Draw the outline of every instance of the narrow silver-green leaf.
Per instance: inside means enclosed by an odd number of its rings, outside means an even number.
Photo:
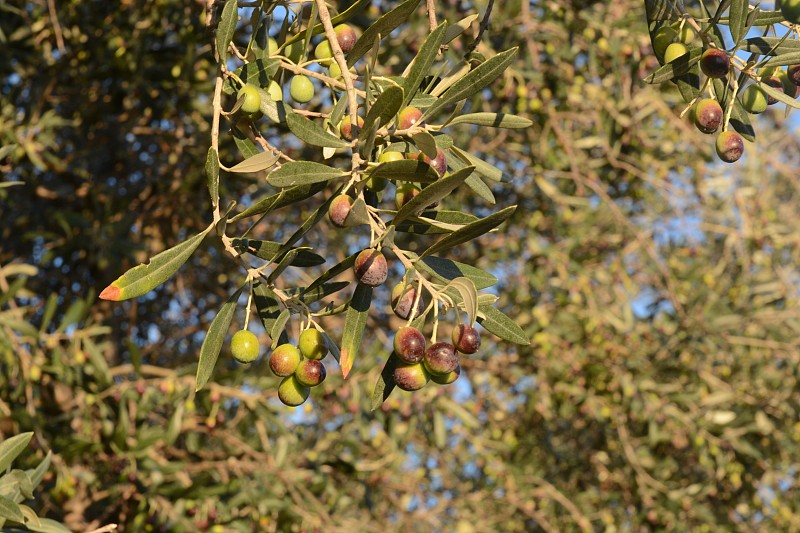
[[[269,287],[260,282],[253,285],[253,290],[254,302],[258,311],[258,314],[266,331],[269,332],[273,330],[275,323],[281,312],[281,307],[275,294]],[[280,336],[281,343],[288,342],[288,337],[284,334]]]
[[[0,472],[5,471],[11,464],[25,449],[28,445],[33,435],[33,432],[26,432],[9,438],[0,443]]]
[[[516,206],[511,206],[489,216],[467,225],[453,233],[442,238],[431,246],[419,256],[422,258],[453,247],[483,235],[487,233],[498,226],[514,213]]]
[[[354,16],[362,12],[362,8],[372,0],[358,0],[344,11],[331,19],[331,23],[335,26],[346,22]],[[305,33],[298,33],[287,40],[286,45],[291,44],[305,37]],[[324,26],[321,22],[313,26],[312,35],[320,34],[324,32]]]
[[[481,290],[493,286],[499,281],[495,276],[476,267],[455,261],[434,256],[428,256],[420,260],[415,262],[415,266],[420,270],[432,276],[441,282],[446,283],[459,277],[465,277],[471,280],[475,285],[477,290]]]
[[[249,158],[261,153],[252,140],[245,135],[238,127],[234,127],[231,131],[232,136],[239,151],[244,158]]]
[[[418,91],[420,84],[428,73],[439,52],[440,47],[443,43],[446,34],[449,26],[444,22],[438,26],[427,38],[419,50],[403,83],[403,86],[405,95],[402,104],[408,104]]]
[[[688,54],[685,54],[670,62],[662,66],[644,79],[645,83],[656,84],[666,82],[683,75],[687,74],[694,65],[699,62],[703,52],[703,48],[698,47],[690,49]]]
[[[779,10],[759,10],[752,23],[753,26],[769,26],[783,22],[784,18],[782,12]],[[729,24],[729,17],[721,17],[720,22],[724,24]]]
[[[397,225],[397,231],[409,233],[429,235],[432,234],[444,234],[451,233],[461,227],[479,219],[473,215],[458,211],[441,210],[437,211],[426,211],[415,217],[411,217],[405,221]]]
[[[99,297],[106,300],[119,301],[129,299],[142,295],[157,287],[169,279],[189,258],[196,249],[213,226],[209,226],[205,231],[179,244],[152,257],[148,264],[141,264],[129,270],[102,291]]]
[[[792,108],[796,108],[800,109],[800,101],[796,100],[788,95],[781,89],[777,89],[768,85],[768,84],[759,82],[758,85],[770,96]]]
[[[450,151],[463,160],[466,164],[476,166],[476,172],[488,179],[499,182],[502,181],[502,171],[496,167],[469,153],[454,146]]]
[[[477,14],[473,14],[453,24],[448,25],[442,44],[446,44],[450,42],[460,35],[465,31],[478,19],[479,15]]]
[[[281,343],[280,339],[285,335],[285,327],[291,315],[290,309],[283,309],[275,320],[269,333],[272,343],[271,347],[273,350]]]
[[[244,211],[233,217],[229,222],[233,222],[248,217],[263,214],[267,214],[273,211],[306,199],[318,193],[326,188],[326,184],[322,182],[308,185],[303,185],[283,190],[260,200]]]
[[[236,310],[238,304],[238,300],[245,286],[242,286],[225,302],[219,312],[213,320],[211,324],[201,347],[200,354],[196,376],[196,390],[199,391],[205,386],[212,373]]]
[[[396,386],[393,377],[394,371],[400,360],[393,351],[387,360],[375,385],[371,399],[371,410],[373,411],[381,407]]]
[[[445,289],[450,288],[454,288],[460,295],[464,306],[464,310],[467,314],[469,319],[469,325],[474,324],[477,315],[478,303],[478,297],[476,285],[472,280],[466,277],[459,277],[449,282]]]
[[[219,159],[217,151],[211,146],[208,151],[205,167],[205,171],[207,178],[207,183],[213,208],[219,205],[219,178],[220,174],[219,169]]]
[[[28,530],[38,533],[71,533],[70,530],[60,523],[48,518],[40,518],[38,523],[25,522]]]
[[[232,40],[234,35],[238,19],[238,13],[237,0],[227,0],[223,8],[222,12],[216,33],[216,41],[217,51],[219,55],[220,61],[224,63],[227,59],[228,55],[228,46]]]
[[[409,19],[419,4],[421,0],[407,0],[382,16],[368,28],[364,32],[348,55],[347,60],[347,66],[351,67],[373,47],[376,36],[386,37],[396,28],[401,24]]]
[[[345,148],[349,146],[348,142],[330,134],[321,126],[315,122],[289,111],[286,115],[286,121],[289,128],[293,134],[303,141],[313,146],[336,148]]]
[[[444,107],[469,97],[486,87],[503,73],[513,60],[519,48],[515,47],[499,54],[486,61],[469,72],[455,83],[440,97],[438,101],[426,110],[422,117],[431,116]]]
[[[354,292],[346,313],[341,346],[340,366],[342,370],[343,378],[347,378],[352,368],[355,357],[359,351],[364,334],[372,298],[372,288],[368,286],[358,283]]]
[[[338,282],[324,283],[309,291],[301,288],[288,291],[292,298],[292,299],[300,301],[307,305],[311,304],[339,291],[351,284],[347,281],[340,281]]]
[[[391,223],[397,225],[412,216],[420,214],[427,206],[439,201],[447,196],[464,182],[467,177],[474,171],[474,167],[466,167],[422,189],[419,194],[401,208],[397,213]]]
[[[49,450],[44,459],[33,469],[27,470],[27,472],[31,480],[33,487],[37,486],[41,483],[43,479],[45,474],[49,468],[52,460],[52,452]]]
[[[729,27],[734,44],[738,44],[741,39],[747,32],[747,16],[749,12],[749,0],[733,0],[731,4],[729,15]]]
[[[491,205],[495,205],[496,201],[491,189],[486,185],[478,175],[470,175],[465,181],[466,185],[479,196],[485,200]]]
[[[745,51],[765,55],[775,56],[800,50],[800,41],[792,39],[771,37],[752,37],[744,40],[744,43],[741,49]]]
[[[0,495],[0,518],[22,523],[24,522],[24,517],[18,504],[9,498]]]
[[[438,149],[434,137],[426,131],[421,131],[412,135],[412,139],[421,152],[432,159],[438,155]]]
[[[265,260],[274,260],[281,249],[282,243],[273,241],[246,239],[234,239],[230,242],[234,248],[241,253],[249,253]],[[291,266],[302,267],[318,266],[325,262],[325,258],[317,254],[310,251],[310,248],[297,248],[298,252],[291,262]]]
[[[487,331],[504,340],[526,346],[530,344],[530,340],[520,326],[509,317],[494,307],[490,306],[479,306],[479,315],[477,320]]]
[[[324,182],[343,176],[346,173],[339,169],[333,168],[323,164],[307,161],[286,163],[279,169],[268,176],[267,181],[272,185],[278,187],[289,187]]]
[[[380,126],[384,126],[392,120],[399,110],[402,105],[404,96],[404,90],[400,87],[394,86],[390,86],[379,95],[369,110],[365,119],[363,127],[358,135],[361,142],[365,141],[370,134],[376,121],[380,120]]]
[[[264,58],[248,63],[232,72],[245,83],[253,85],[260,88],[267,87],[277,72],[280,66],[280,62],[276,59]],[[232,76],[225,80],[223,87],[223,91],[227,94],[233,94],[238,92],[240,86]]]
[[[301,295],[309,293],[329,280],[349,269],[354,265],[358,252],[349,256],[342,261],[325,272],[316,279],[307,287],[301,291]]]
[[[439,177],[438,173],[429,165],[421,161],[413,160],[401,160],[382,163],[372,169],[369,176],[398,181],[404,181],[424,183],[431,183],[437,181]]]
[[[253,173],[269,169],[278,161],[279,156],[270,152],[261,152],[240,162],[229,169],[230,172],[239,173]]]
[[[504,113],[500,113],[480,112],[461,115],[456,117],[447,124],[450,126],[460,124],[473,124],[490,127],[519,129],[529,127],[534,123],[529,119],[516,115]]]
[[[764,62],[763,65],[765,67],[777,67],[781,66],[794,65],[800,63],[800,50],[794,51],[785,53],[771,58]]]

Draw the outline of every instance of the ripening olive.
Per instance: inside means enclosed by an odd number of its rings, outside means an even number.
[[[327,373],[325,367],[321,361],[314,359],[307,359],[302,361],[301,361],[295,373],[295,377],[300,384],[310,387],[314,387],[319,385],[325,380]]]
[[[346,115],[342,120],[339,130],[343,138],[349,141],[353,140],[351,119],[350,115]],[[363,127],[364,123],[362,117],[358,116],[357,120],[359,128]]]
[[[256,360],[259,355],[259,344],[257,336],[253,333],[247,330],[239,330],[233,336],[231,342],[231,348],[232,354],[236,361],[243,363],[250,363]]]
[[[373,249],[365,249],[357,255],[354,265],[354,270],[357,280],[368,287],[376,287],[384,283],[388,274],[388,265],[385,257],[380,251]]]
[[[354,29],[350,26],[346,24],[341,24],[334,27],[334,28],[339,46],[345,54],[352,50],[356,41],[356,35]]]
[[[267,92],[272,100],[276,102],[283,100],[283,95],[281,86],[275,81],[271,80],[267,88]]]
[[[401,208],[421,192],[420,188],[412,183],[406,182],[397,186],[395,198],[395,203],[398,210]]]
[[[346,220],[353,203],[353,199],[346,195],[340,195],[334,198],[329,206],[328,215],[331,222],[338,227],[345,227]]]
[[[732,163],[738,160],[742,156],[744,147],[742,137],[737,133],[733,131],[727,131],[720,133],[716,141],[716,151],[720,159],[725,162]]]
[[[477,352],[480,347],[481,343],[480,335],[474,327],[464,324],[460,324],[452,331],[452,341],[458,351],[465,354],[473,354]]]
[[[399,113],[398,120],[398,128],[402,130],[408,129],[418,124],[422,116],[422,111],[416,107],[408,106]]]
[[[305,330],[300,334],[298,346],[301,354],[305,357],[312,360],[318,360],[324,358],[328,352],[328,348],[322,333],[316,329],[310,328]]]
[[[408,319],[411,314],[412,308],[417,296],[417,288],[412,285],[406,285],[403,290],[403,283],[398,283],[393,289],[391,295],[391,302],[393,311],[399,318]],[[417,313],[423,312],[424,304],[421,297],[417,306]]]
[[[290,344],[286,343],[279,346],[272,352],[269,361],[269,367],[276,376],[283,377],[291,376],[295,371],[301,360],[301,356],[299,350]]]
[[[400,389],[408,391],[414,391],[423,388],[430,378],[429,374],[422,363],[414,363],[410,364],[400,364],[394,369],[393,376],[395,383]]]
[[[711,78],[722,78],[727,76],[730,66],[730,58],[726,52],[718,48],[709,48],[703,52],[700,61],[700,65],[701,69],[705,75]]]
[[[722,121],[723,115],[723,110],[719,103],[715,100],[710,98],[699,100],[694,109],[694,121],[697,128],[702,132],[708,134],[715,132],[719,127]]]
[[[414,363],[421,362],[424,356],[426,348],[426,342],[424,336],[417,328],[406,326],[400,328],[396,334],[393,343],[395,353],[404,363]]]
[[[455,370],[459,365],[459,355],[452,344],[444,342],[438,342],[429,346],[425,352],[423,362],[429,373],[439,375],[447,374]]]

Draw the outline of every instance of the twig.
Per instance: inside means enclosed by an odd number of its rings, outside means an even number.
[[[48,8],[51,20],[52,20],[54,32],[56,37],[57,46],[60,52],[63,53],[65,52],[65,46],[63,38],[63,33],[60,24],[55,6],[53,0],[48,0]]]
[[[431,31],[435,30],[438,24],[437,23],[435,4],[435,0],[427,0],[427,9]]]
[[[475,50],[480,42],[485,31],[488,28],[490,16],[494,5],[494,0],[489,0],[489,2],[485,13],[480,25],[478,34],[474,42],[470,46],[467,50],[467,54]]]

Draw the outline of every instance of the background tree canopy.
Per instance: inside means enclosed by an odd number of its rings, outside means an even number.
[[[534,121],[528,129],[452,128],[453,143],[503,170],[503,181],[491,187],[499,206],[520,205],[500,231],[448,252],[449,258],[489,270],[497,276],[498,307],[518,322],[532,341],[530,346],[511,345],[486,334],[479,354],[462,360],[463,377],[450,388],[427,387],[413,395],[396,390],[380,410],[370,411],[371,395],[394,331],[402,324],[389,310],[387,293],[370,315],[361,358],[345,382],[335,365],[304,407],[291,411],[276,400],[277,382],[263,359],[246,369],[232,361],[226,346],[207,388],[194,393],[198,351],[211,321],[224,301],[241,285],[238,266],[216,242],[207,241],[175,277],[151,293],[120,305],[98,300],[97,293],[128,269],[208,226],[206,171],[215,65],[204,3],[167,0],[108,2],[0,1],[0,170],[0,434],[4,439],[31,430],[35,435],[17,468],[33,468],[52,450],[52,464],[29,506],[79,532],[118,522],[123,531],[705,531],[800,530],[799,306],[798,288],[800,191],[796,125],[780,109],[760,116],[757,141],[737,165],[720,165],[707,138],[677,114],[680,96],[672,86],[646,85],[642,78],[657,68],[641,0],[497,2],[476,52],[487,58],[519,45],[517,57],[502,77],[468,102],[471,111],[516,113]],[[384,40],[376,68],[396,75],[413,58],[430,29],[423,3],[407,23]],[[440,21],[480,15],[450,48],[463,55],[473,42],[489,2],[436,1]],[[220,195],[247,203],[264,194],[263,174],[223,174]],[[319,226],[309,235],[328,244],[334,264],[364,246],[354,234]],[[277,241],[319,206],[309,201],[258,231]],[[321,155],[283,129],[277,142],[292,158],[310,160]],[[397,2],[369,2],[350,23],[361,32]],[[486,216],[486,202],[461,189],[442,203]],[[236,141],[223,125],[220,153],[232,155]],[[349,2],[328,2],[344,12]],[[327,323],[340,332],[341,318]]]

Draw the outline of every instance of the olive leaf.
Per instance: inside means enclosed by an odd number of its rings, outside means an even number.
[[[231,244],[239,253],[249,253],[263,259],[270,261],[274,261],[279,253],[283,244],[278,242],[263,240],[241,239],[232,239]],[[292,259],[291,266],[302,267],[308,267],[320,265],[325,262],[325,258],[315,253],[311,252],[311,248],[304,247],[302,248],[291,248],[298,252]]]
[[[227,170],[234,173],[253,173],[269,169],[278,161],[279,155],[268,152],[261,152],[244,160]]]
[[[214,147],[210,147],[208,151],[205,167],[205,171],[207,178],[207,183],[212,204],[212,207],[217,207],[219,203],[219,178],[220,174],[219,159],[218,154]]]
[[[201,347],[196,377],[196,391],[201,390],[207,382],[212,373],[231,323],[234,316],[238,300],[245,286],[242,286],[233,294],[229,297],[213,320],[211,324]]]
[[[364,142],[370,134],[373,129],[374,124],[379,121],[379,125],[384,125],[390,122],[398,112],[403,102],[403,88],[395,86],[390,86],[381,93],[370,108],[364,121],[363,127],[359,134],[359,141]]]
[[[247,217],[264,214],[268,214],[273,211],[306,199],[325,189],[327,185],[323,182],[301,185],[280,191],[280,192],[261,199],[257,201],[251,206],[242,212],[230,219],[230,223]]]
[[[334,168],[318,163],[308,161],[286,162],[281,168],[273,172],[268,176],[267,181],[272,185],[278,187],[290,187],[328,181],[342,176],[346,173],[339,169]]]
[[[471,113],[457,116],[446,125],[451,126],[459,124],[472,124],[490,127],[519,129],[529,127],[534,123],[529,119],[516,115],[504,113],[500,113],[481,112],[479,113]]]
[[[165,282],[186,262],[214,226],[211,225],[201,233],[169,249],[162,252],[151,258],[148,264],[141,264],[129,270],[102,291],[99,297],[106,300],[119,301],[141,296]]]
[[[401,104],[408,104],[418,91],[420,84],[428,73],[438,54],[447,32],[448,26],[446,21],[437,27],[425,40],[409,69],[407,74],[403,82],[403,87],[405,95]]]
[[[453,247],[485,234],[492,230],[498,226],[514,213],[516,205],[506,208],[496,213],[467,225],[460,229],[442,238],[431,246],[421,254],[420,258],[422,258]]]
[[[345,148],[349,146],[348,142],[332,135],[326,131],[322,126],[293,112],[286,113],[286,122],[290,130],[301,140],[313,146],[337,148]]]
[[[498,280],[495,276],[485,271],[473,266],[448,259],[432,256],[428,256],[414,262],[416,268],[432,276],[441,282],[446,283],[460,277],[465,277],[472,281],[475,285],[477,290],[481,290],[497,284]]]
[[[389,179],[397,181],[404,181],[424,183],[431,183],[437,181],[439,177],[438,173],[429,165],[421,161],[408,160],[391,161],[379,164],[370,171],[369,176],[379,178]]]
[[[394,380],[393,373],[400,360],[393,351],[387,360],[375,385],[373,391],[371,398],[371,410],[373,411],[379,408],[389,396],[396,386]]]
[[[478,297],[476,285],[472,280],[466,277],[458,277],[449,282],[444,289],[453,288],[459,293],[464,306],[464,310],[468,316],[470,326],[475,323],[478,307]]]
[[[486,330],[500,338],[507,341],[526,346],[530,344],[530,340],[520,326],[509,317],[495,307],[484,305],[478,307],[478,316],[477,320]]]
[[[352,368],[354,359],[358,352],[363,338],[372,298],[372,288],[368,286],[358,283],[354,292],[351,300],[347,308],[341,346],[340,366],[342,371],[343,378],[347,378]]]
[[[227,49],[234,36],[238,19],[238,11],[237,0],[227,0],[223,8],[219,23],[216,32],[216,43],[217,53],[219,54],[220,60],[224,62],[227,58],[228,53]]]
[[[406,205],[402,206],[395,216],[391,224],[397,224],[416,214],[420,213],[429,205],[438,201],[447,196],[459,186],[463,183],[466,178],[473,172],[474,167],[467,167],[456,172],[449,176],[429,185],[410,201]]]
[[[419,4],[421,0],[407,0],[382,16],[366,29],[362,35],[357,41],[352,50],[348,53],[347,62],[348,68],[351,67],[373,47],[375,39],[379,36],[385,37],[389,35],[394,29],[407,20],[415,10]]]

